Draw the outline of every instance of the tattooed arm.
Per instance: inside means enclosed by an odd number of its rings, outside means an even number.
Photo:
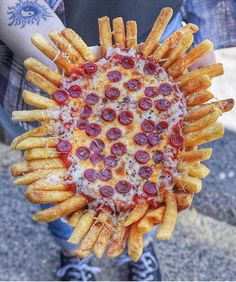
[[[42,33],[46,38],[48,33],[52,30],[60,30],[65,27],[63,24],[54,12],[49,7],[44,0],[0,0],[0,38],[14,53],[21,62],[26,58],[31,56],[36,58],[49,65],[51,64],[48,59],[39,51],[32,44],[30,39],[33,34],[37,32]]]

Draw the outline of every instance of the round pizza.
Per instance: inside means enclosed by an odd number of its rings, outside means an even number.
[[[171,8],[164,8],[157,18],[149,35],[144,43],[137,44],[137,27],[135,21],[128,21],[125,25],[121,17],[113,19],[112,31],[108,17],[98,18],[100,46],[91,48],[73,30],[66,28],[61,31],[53,31],[48,35],[55,45],[48,41],[40,34],[35,34],[32,38],[32,43],[56,64],[57,69],[53,70],[33,58],[26,59],[24,63],[28,70],[26,79],[50,97],[24,90],[22,95],[25,102],[39,109],[13,112],[13,120],[21,122],[40,122],[39,126],[14,139],[11,149],[25,150],[24,161],[13,165],[11,171],[17,185],[28,185],[24,195],[33,203],[53,203],[50,208],[37,212],[32,218],[37,221],[49,222],[61,218],[75,228],[68,241],[79,246],[75,253],[80,257],[87,257],[92,251],[100,259],[106,251],[108,256],[115,257],[121,254],[127,243],[128,253],[133,260],[138,260],[143,251],[143,235],[150,232],[154,226],[160,225],[157,234],[157,240],[169,240],[173,232],[178,213],[190,207],[193,195],[202,189],[202,179],[209,174],[210,170],[200,162],[210,158],[212,152],[212,148],[198,149],[199,145],[222,137],[225,129],[217,121],[221,114],[232,109],[234,103],[232,99],[217,101],[208,89],[211,84],[211,78],[223,74],[222,64],[216,64],[188,72],[188,67],[213,49],[213,44],[207,39],[192,49],[193,34],[199,29],[195,24],[187,24],[160,43],[160,39],[173,13]]]

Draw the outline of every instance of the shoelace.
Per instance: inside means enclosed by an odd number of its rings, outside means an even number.
[[[138,262],[137,263],[133,263],[131,259],[130,259],[128,255],[121,255],[118,259],[118,265],[120,266],[130,262],[131,263],[133,264],[132,271],[133,275],[133,279],[137,281],[143,280],[148,281],[152,281],[154,277],[152,273],[158,270],[158,266],[157,262],[154,256],[149,252],[145,252],[140,258]]]
[[[60,268],[57,272],[57,277],[60,278],[64,277],[65,274],[70,270],[70,271],[69,275],[71,279],[79,281],[90,281],[92,277],[92,275],[94,275],[100,272],[101,271],[100,268],[93,266],[91,266],[88,264],[91,258],[91,256],[88,256],[87,258],[79,260],[79,259],[69,261],[67,264]]]

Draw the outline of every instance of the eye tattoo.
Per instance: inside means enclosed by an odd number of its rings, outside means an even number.
[[[51,17],[51,14],[45,6],[38,3],[37,0],[30,0],[22,1],[24,0],[19,0],[18,3],[17,3],[13,6],[8,7],[9,22],[8,25],[11,26],[20,26],[20,28],[24,28],[27,25],[32,25],[36,24],[39,25],[39,23],[43,20],[47,21],[47,18]]]

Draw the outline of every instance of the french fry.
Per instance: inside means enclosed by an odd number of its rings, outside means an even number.
[[[84,61],[82,57],[78,52],[70,43],[65,37],[61,35],[59,31],[52,31],[48,34],[51,39],[57,46],[60,50],[68,55],[69,59],[72,63],[80,63]]]
[[[129,227],[125,227],[124,225],[125,219],[123,216],[123,213],[121,213],[118,218],[118,220],[116,226],[112,229],[114,230],[111,238],[109,246],[108,245],[107,255],[112,258],[119,256],[122,252],[125,247],[126,242],[129,232]]]
[[[125,47],[125,29],[123,19],[120,17],[116,17],[118,18],[113,19],[113,34],[116,45],[117,43],[120,46]]]
[[[60,156],[60,152],[59,152],[54,148],[33,148],[26,151],[25,150],[24,156],[24,160],[30,160],[41,159],[56,158]]]
[[[67,28],[61,31],[62,34],[71,44],[82,56],[86,61],[94,61],[96,60],[96,56],[91,52],[89,48],[79,35],[74,31],[71,29]]]
[[[74,196],[74,192],[70,191],[52,191],[38,190],[26,188],[25,195],[28,200],[32,203],[36,204],[40,204],[57,203],[62,202],[73,196]]]
[[[16,145],[16,149],[19,150],[26,150],[34,148],[51,147],[55,147],[58,141],[57,138],[53,137],[30,137],[26,139],[25,139]]]
[[[230,111],[234,106],[234,100],[232,99],[228,99],[224,100],[221,100],[216,102],[212,102],[211,104],[219,108],[221,111],[226,112]]]
[[[70,216],[69,216],[68,220],[68,224],[73,227],[75,227],[83,215],[84,214],[84,210],[80,210],[80,211],[75,212]]]
[[[190,176],[198,178],[205,178],[210,172],[210,170],[205,166],[199,162],[190,163],[188,162],[179,162],[177,166],[178,171],[179,171],[183,174],[187,174]]]
[[[99,34],[99,39],[101,47],[101,52],[102,56],[105,56],[106,54],[107,48],[111,47],[112,45],[112,36],[110,24],[110,19],[106,16],[104,17],[98,18]]]
[[[204,165],[200,163],[195,163],[190,166],[189,165],[189,170],[188,172],[189,176],[195,177],[198,178],[204,178],[210,173],[210,169],[208,168]]]
[[[184,125],[183,130],[184,134],[192,132],[198,131],[206,127],[214,124],[220,116],[222,113],[217,107],[216,110],[210,114],[207,115],[195,121]]]
[[[75,244],[77,244],[81,241],[84,236],[88,232],[94,221],[94,216],[95,216],[94,212],[90,211],[84,213],[76,225],[69,239],[68,238],[68,242]]]
[[[202,181],[200,179],[186,175],[187,176],[183,176],[177,177],[175,179],[175,184],[177,187],[178,188],[182,188],[190,192],[197,193],[199,193],[201,191],[202,187]]]
[[[125,223],[123,224],[126,226],[128,226],[142,218],[146,212],[149,206],[148,203],[144,203],[139,205],[138,205],[134,207],[134,208],[129,215]]]
[[[69,75],[73,70],[74,66],[65,59],[57,48],[56,48],[45,39],[40,33],[37,33],[32,36],[31,40],[34,45],[35,46],[50,59],[57,65],[60,70],[64,70],[67,75]]]
[[[11,150],[15,150],[18,144],[20,143],[26,139],[30,137],[43,137],[48,135],[49,134],[53,133],[53,126],[49,124],[45,124],[28,131],[19,136],[14,139],[10,146]]]
[[[224,136],[224,128],[222,124],[218,123],[217,123],[210,126],[204,128],[199,131],[188,133],[184,135],[184,138],[185,146],[190,147],[196,146],[221,138]]]
[[[80,257],[82,258],[87,257],[90,253],[100,233],[111,213],[109,212],[111,211],[104,211],[100,212],[97,219],[93,224],[83,239],[78,249],[76,249],[75,254]]]
[[[163,65],[162,67],[166,69],[172,64],[181,56],[187,51],[192,44],[194,39],[192,33],[193,32],[187,31],[189,32],[185,32],[183,36],[182,36],[174,49],[170,52],[167,60]]]
[[[186,32],[196,33],[199,29],[196,25],[189,23],[175,32],[170,35],[165,41],[158,46],[157,47],[155,51],[152,55],[152,58],[156,60],[158,62],[166,55],[167,58],[168,56],[167,52],[168,53],[170,53],[176,46],[180,39],[184,34]]]
[[[137,50],[137,25],[136,21],[127,21],[126,24],[126,47],[129,48],[134,48],[132,49]]]
[[[58,87],[56,86],[41,75],[33,71],[29,70],[26,75],[26,80],[32,84],[36,87],[40,89],[50,96],[57,90],[58,90]]]
[[[102,257],[105,252],[112,234],[112,225],[111,218],[107,220],[106,226],[104,226],[97,238],[97,239],[94,245],[92,250],[93,250],[94,255],[98,258],[102,258]]]
[[[177,192],[179,193],[174,193],[176,200],[178,208],[186,208],[191,206],[192,200],[192,193],[182,192]]]
[[[56,205],[47,209],[39,211],[32,217],[34,221],[47,222],[55,221],[56,220],[62,217],[72,213],[85,207],[87,203],[85,199],[82,195],[76,195],[68,199],[63,202]]]
[[[67,185],[62,181],[64,180],[53,181],[55,180],[50,180],[46,178],[47,179],[40,179],[29,185],[28,188],[29,188],[33,190],[51,191],[67,191],[68,189],[68,185]],[[59,170],[57,171],[62,170],[64,175],[66,171],[62,169],[56,169]],[[54,176],[55,178],[55,175]]]
[[[217,110],[217,106],[212,103],[210,103],[194,108],[192,108],[184,118],[185,121],[190,122],[197,120],[207,115],[211,114],[215,111]]]
[[[165,200],[166,207],[163,219],[163,221],[157,234],[157,239],[160,240],[168,240],[170,239],[174,229],[176,223],[177,217],[177,205],[174,193],[170,192],[169,191],[166,195]]]
[[[187,96],[193,93],[200,91],[205,90],[211,86],[211,81],[209,77],[206,75],[204,74],[199,76],[194,78],[194,79],[190,81],[182,87],[180,88],[182,92],[183,92],[185,96]]]
[[[212,65],[203,67],[192,71],[177,78],[177,80],[179,87],[181,87],[183,86],[193,79],[199,76],[204,74],[210,77],[210,78],[219,76],[224,74],[223,66],[221,63],[217,63]]]
[[[141,219],[138,223],[137,227],[139,231],[143,234],[150,233],[154,225],[160,224],[162,221],[164,216],[165,208],[164,206],[163,206],[156,209],[150,209]]]
[[[52,111],[48,110],[25,110],[21,111],[14,111],[12,114],[12,119],[15,121],[23,121],[30,122],[37,121],[42,122],[46,121],[53,120],[55,119],[55,115],[52,114]]]
[[[182,159],[184,161],[193,162],[198,161],[202,161],[207,160],[211,157],[212,153],[212,148],[204,148],[206,149],[195,150],[197,151],[192,151],[180,152],[179,157],[180,155],[180,159]]]
[[[18,178],[14,180],[14,184],[17,185],[28,185],[44,177],[45,177],[53,171],[51,170],[39,170],[35,172],[31,172],[19,177]]]
[[[214,98],[214,96],[211,92],[206,90],[201,90],[203,91],[199,91],[195,93],[193,93],[191,94],[186,97],[186,104],[189,108],[190,107],[202,104],[208,101],[213,98]]]
[[[39,74],[46,78],[46,79],[57,86],[60,86],[61,82],[61,78],[62,78],[61,74],[58,73],[52,70],[48,67],[39,61],[34,58],[30,57],[31,58],[27,58],[24,62],[24,66],[28,69],[26,70],[30,70]]]
[[[144,43],[141,51],[144,57],[146,58],[153,53],[157,46],[157,43],[160,39],[163,33],[173,14],[173,10],[171,8],[167,7],[162,9],[154,24],[150,33]]]
[[[173,64],[168,68],[168,72],[171,76],[175,78],[181,75],[185,69],[192,65],[193,64],[213,49],[213,44],[210,40],[206,40],[202,42],[199,45],[194,48],[188,53],[184,56],[180,58]]]
[[[40,95],[27,90],[24,90],[22,96],[23,99],[26,104],[42,109],[57,108],[58,106],[58,105],[54,100],[44,97]]]
[[[11,166],[11,172],[13,176],[18,176],[22,174],[38,170],[44,169],[46,170],[54,168],[64,168],[64,164],[62,160],[59,158],[55,159],[41,160],[35,160],[24,162],[20,162],[16,163]]]
[[[143,237],[142,233],[138,230],[137,225],[139,223],[133,223],[130,228],[130,230],[128,240],[128,254],[131,259],[136,262],[140,257],[143,251]]]

